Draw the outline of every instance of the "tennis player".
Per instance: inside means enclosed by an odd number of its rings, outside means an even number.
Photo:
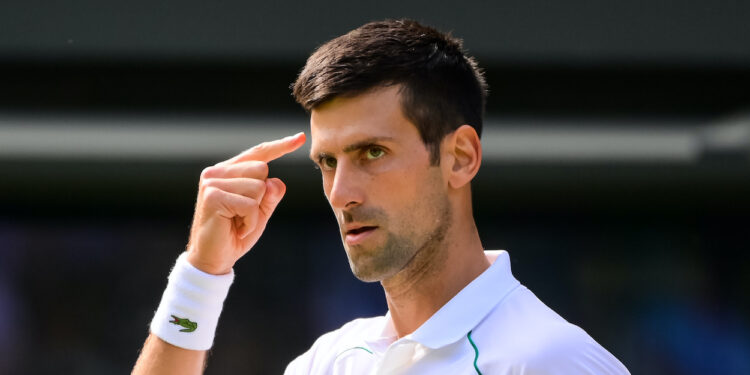
[[[288,364],[285,374],[629,374],[625,367],[589,335],[551,310],[512,275],[508,252],[484,250],[472,213],[471,183],[482,162],[481,133],[487,86],[475,60],[463,51],[460,40],[408,19],[368,23],[323,45],[310,56],[292,89],[296,100],[310,113],[311,159],[320,169],[325,194],[335,215],[352,272],[362,281],[382,283],[388,307],[386,316],[357,319],[317,339],[310,349]],[[132,373],[137,374],[200,374],[205,366],[206,350],[211,347],[222,306],[233,279],[233,265],[256,244],[286,189],[282,180],[268,177],[267,163],[299,148],[307,139],[302,133],[259,145],[203,171],[187,251],[179,256],[151,325],[151,331]]]

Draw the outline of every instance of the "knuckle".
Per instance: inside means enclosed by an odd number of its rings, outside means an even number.
[[[207,179],[216,176],[217,172],[217,167],[215,166],[210,166],[203,169],[200,175],[201,180]]]
[[[268,142],[263,142],[253,147],[253,150],[257,152],[264,152],[268,150],[269,149],[269,145]]]
[[[216,189],[220,190],[222,187],[220,183],[220,179],[214,178],[208,177],[210,178],[205,178],[200,180],[199,187],[199,192],[201,191],[205,194],[207,189]]]
[[[223,194],[223,192],[219,189],[215,187],[210,186],[205,188],[204,193],[204,199],[207,201],[214,201],[220,199],[220,198]]]

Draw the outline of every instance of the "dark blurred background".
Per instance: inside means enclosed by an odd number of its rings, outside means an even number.
[[[474,0],[442,5],[429,1],[360,3],[343,1],[289,2],[122,1],[3,1],[0,10],[0,374],[128,374],[135,361],[174,260],[186,244],[200,170],[262,141],[307,130],[307,115],[293,102],[288,87],[314,47],[369,20],[409,16],[460,36],[485,69],[491,89],[484,137],[485,161],[474,184],[476,217],[485,248],[509,250],[515,276],[562,316],[585,329],[635,374],[749,374],[750,366],[750,260],[747,254],[750,208],[750,2],[565,1],[560,3]],[[350,274],[333,216],[322,193],[319,174],[304,157],[310,146],[271,164],[271,173],[287,181],[288,193],[256,248],[236,265],[237,279],[228,297],[207,374],[274,374],[310,346],[316,337],[355,317],[383,314],[386,309],[379,284],[361,284]]]

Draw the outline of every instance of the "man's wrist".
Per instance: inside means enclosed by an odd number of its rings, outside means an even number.
[[[178,259],[169,277],[169,281],[164,293],[160,304],[151,323],[151,331],[163,340],[173,345],[187,349],[196,350],[207,350],[212,346],[216,328],[223,304],[234,278],[233,270],[223,275],[215,275],[207,273],[195,267],[187,260],[188,254],[183,252]]]
[[[192,266],[201,271],[208,274],[215,275],[219,276],[228,274],[232,272],[233,265],[218,265],[207,262],[201,260],[198,254],[195,250],[188,250],[187,255],[187,260]]]

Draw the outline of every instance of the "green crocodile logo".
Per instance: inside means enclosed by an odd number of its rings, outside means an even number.
[[[170,320],[170,323],[184,327],[184,329],[181,329],[180,332],[192,332],[196,330],[198,325],[198,323],[197,322],[193,322],[186,318],[183,319],[173,315],[171,315],[174,320]]]

